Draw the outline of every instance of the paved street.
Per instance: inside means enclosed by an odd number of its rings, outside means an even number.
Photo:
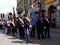
[[[50,39],[46,38],[48,39],[45,39],[41,40],[43,39],[38,40],[37,38],[33,38],[31,39],[32,43],[27,44],[30,45],[60,45],[60,29],[53,29],[55,28],[51,29],[51,38]],[[4,32],[0,30],[0,45],[27,45],[26,42],[26,40],[21,40],[18,38],[16,37],[18,36],[14,37],[10,36],[3,33]]]

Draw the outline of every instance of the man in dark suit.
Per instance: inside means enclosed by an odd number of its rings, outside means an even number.
[[[46,37],[50,38],[50,31],[49,26],[50,28],[50,22],[48,18],[48,17],[47,15],[44,19],[44,26],[45,34],[45,38],[48,38]]]
[[[24,14],[20,13],[20,17],[18,19],[17,23],[19,30],[20,39],[24,39],[24,24],[22,23],[24,23],[23,19],[23,15]]]
[[[43,30],[43,18],[41,22],[40,19],[37,19],[37,24],[36,22],[37,30],[37,35],[38,39],[42,38],[43,39],[44,39]],[[41,34],[41,37],[40,36]]]

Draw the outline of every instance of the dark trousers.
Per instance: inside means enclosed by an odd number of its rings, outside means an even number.
[[[0,29],[2,29],[2,25],[0,25]]]
[[[9,25],[8,27],[7,25],[7,34],[10,34],[10,30],[11,30]]]
[[[35,24],[32,28],[31,33],[31,37],[35,37]]]
[[[19,31],[20,39],[24,39],[24,34],[25,36],[24,32],[24,28],[21,28],[20,26]]]
[[[45,38],[48,38],[46,37],[50,38],[50,31],[48,26],[45,30]]]
[[[41,38],[44,39],[43,28],[42,26],[37,26],[37,36],[39,40]],[[40,38],[40,36],[41,36],[41,37]]]
[[[40,39],[40,38],[44,39],[43,29],[43,25],[42,24],[38,24],[37,27],[37,38]]]

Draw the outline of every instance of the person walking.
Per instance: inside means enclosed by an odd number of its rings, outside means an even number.
[[[13,18],[10,24],[11,26],[12,36],[15,36],[16,30],[16,26]]]
[[[32,21],[31,16],[29,12],[26,18],[25,16],[25,31],[27,44],[32,42],[31,41],[30,39],[31,37],[31,28],[32,30],[31,19]]]
[[[43,18],[41,19],[42,18],[38,19],[37,20],[36,26],[37,28],[37,35],[38,39],[42,39],[41,38],[44,39],[43,28]],[[41,36],[42,37],[40,37],[40,36]]]
[[[45,34],[45,38],[48,38],[46,37],[50,38],[50,27],[49,29],[50,25],[50,22],[47,15],[46,17],[45,15],[44,22],[44,26]]]
[[[11,21],[9,19],[7,22],[7,34],[10,34],[11,31],[10,24]]]
[[[24,30],[24,20],[23,15],[24,14],[20,13],[20,17],[18,19],[18,23],[17,23],[19,30],[20,39],[24,39],[25,38],[24,35],[25,35]]]

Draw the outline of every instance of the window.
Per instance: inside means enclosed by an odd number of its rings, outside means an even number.
[[[24,1],[24,8],[25,6],[25,0]]]
[[[24,7],[28,5],[28,0],[24,0]]]
[[[28,0],[28,5],[30,5],[30,1]]]
[[[28,5],[31,5],[32,4],[32,0],[28,0]]]
[[[28,0],[30,1],[30,6],[32,4],[32,0]]]
[[[34,0],[34,2],[37,2],[37,0]]]
[[[32,4],[32,0],[24,0],[24,7]]]
[[[28,5],[28,0],[26,0],[26,5]]]

